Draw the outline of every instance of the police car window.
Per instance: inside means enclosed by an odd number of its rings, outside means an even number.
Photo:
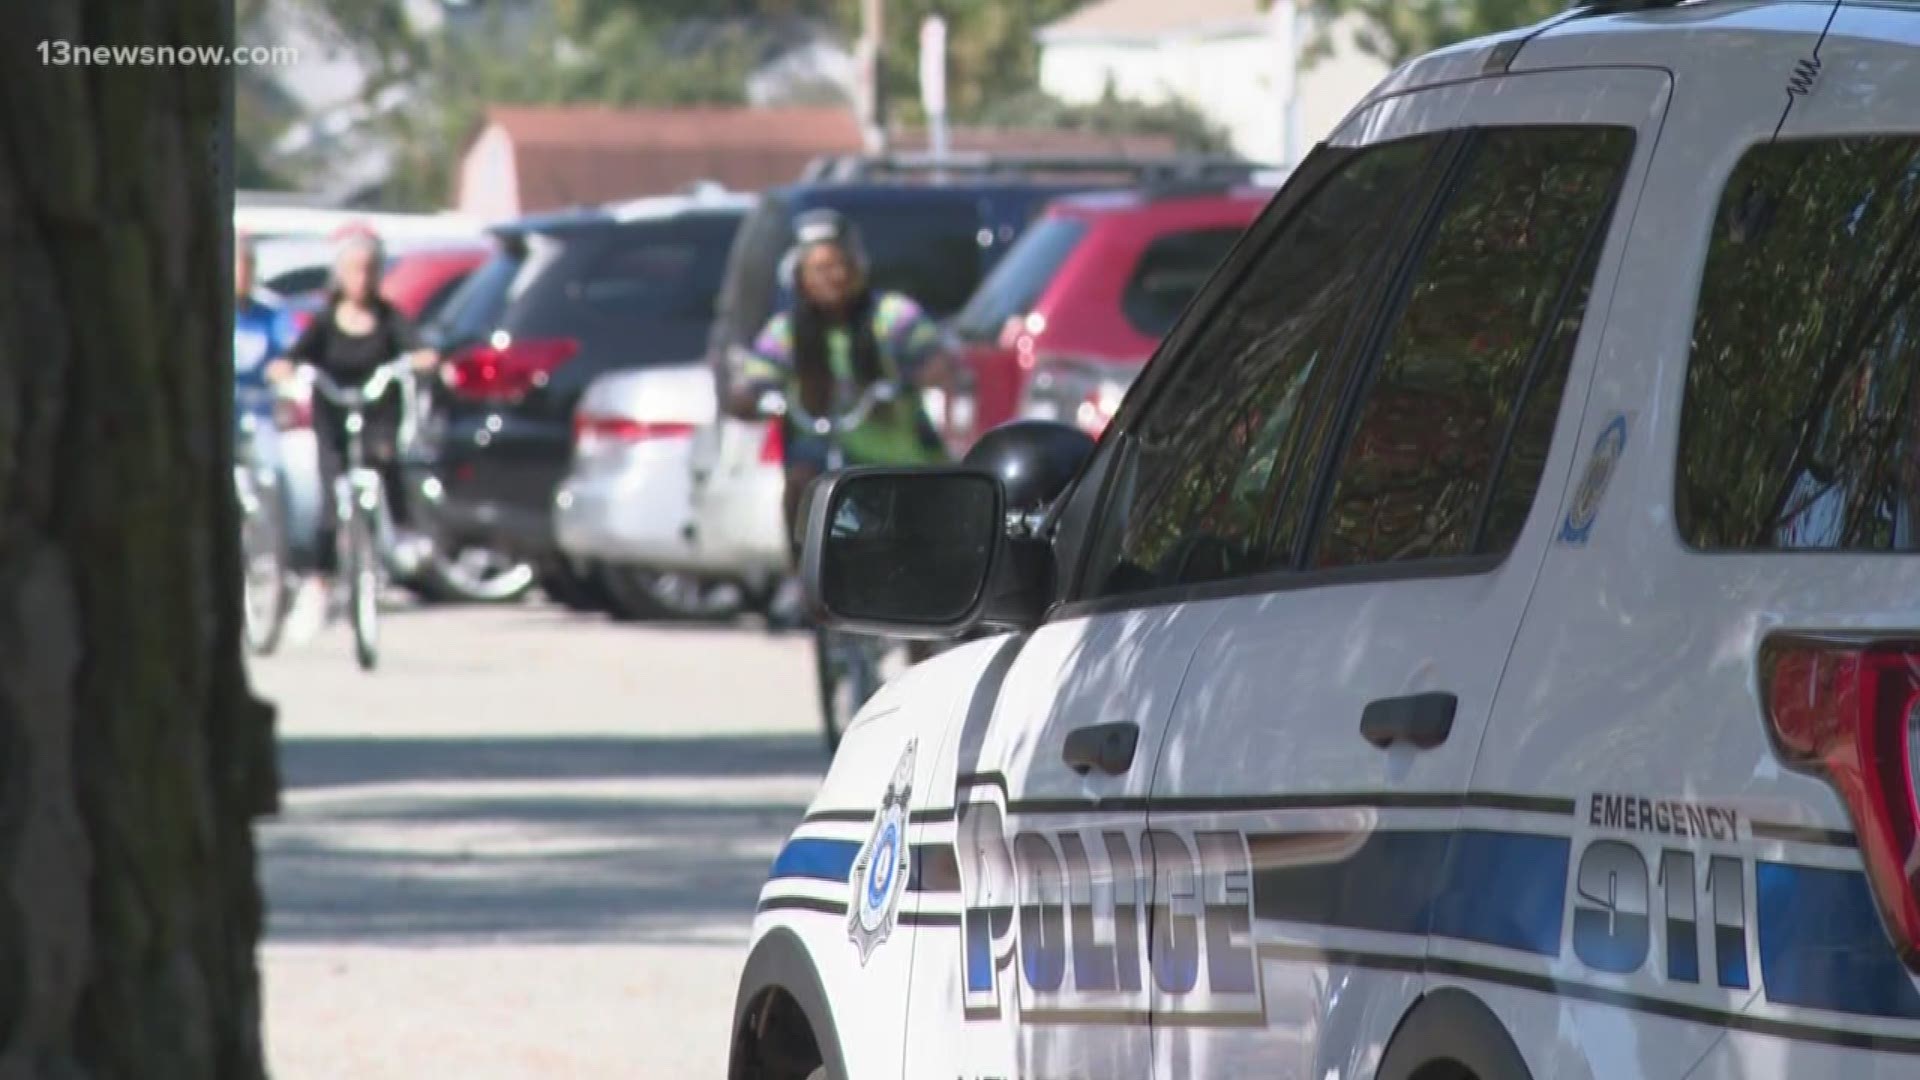
[[[1380,256],[1404,246],[1414,215],[1401,212],[1441,137],[1431,136],[1382,145],[1354,154],[1278,229],[1218,312],[1179,355],[1179,369],[1126,437],[1126,455],[1117,473],[1102,530],[1089,557],[1091,594],[1107,596],[1257,573],[1288,559],[1294,537],[1271,527],[1275,505],[1298,500],[1325,438],[1325,417],[1343,379],[1343,343]],[[1283,515],[1281,531],[1302,519]]]
[[[1683,537],[1700,549],[1920,551],[1920,235],[1920,137],[1862,136],[1781,142],[1753,148],[1737,165],[1721,197],[1700,292],[1682,416],[1675,513]]]
[[[1539,128],[1495,129],[1478,134],[1384,341],[1336,472],[1311,565],[1326,568],[1503,551],[1513,542],[1532,502],[1585,305],[1593,261],[1585,257],[1603,230],[1632,151],[1633,135],[1627,128]],[[1495,488],[1498,535],[1478,540]]]
[[[1139,333],[1156,338],[1165,335],[1239,237],[1241,230],[1234,227],[1183,231],[1155,239],[1142,254],[1121,296],[1122,314]]]

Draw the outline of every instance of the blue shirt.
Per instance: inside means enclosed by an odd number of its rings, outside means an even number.
[[[249,297],[236,307],[233,356],[236,390],[262,390],[266,388],[264,369],[267,362],[283,354],[289,344],[281,312],[274,306],[256,297]]]
[[[241,410],[268,411],[274,406],[267,390],[267,360],[284,355],[290,343],[285,314],[276,307],[253,295],[234,307],[234,399]]]

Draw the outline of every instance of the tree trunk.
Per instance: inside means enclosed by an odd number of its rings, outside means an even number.
[[[271,709],[251,695],[242,661],[232,453],[228,219],[225,186],[214,165],[231,69],[205,64],[44,64],[39,42],[136,46],[219,44],[230,40],[230,16],[222,0],[9,0],[0,10],[0,470],[0,1078],[262,1076],[259,990],[254,955],[262,918],[250,821],[275,801]]]

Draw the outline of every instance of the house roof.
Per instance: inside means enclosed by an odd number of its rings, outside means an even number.
[[[622,109],[601,106],[495,106],[486,112],[486,126],[502,129],[513,147],[521,212],[597,203],[680,190],[696,181],[711,180],[735,190],[755,190],[794,179],[817,155],[858,152],[863,146],[860,125],[848,109],[831,107],[756,108],[704,107]]]
[[[1039,29],[1037,36],[1042,42],[1076,39],[1151,38],[1181,35],[1224,26],[1258,26],[1264,17],[1260,0],[1096,0]]]

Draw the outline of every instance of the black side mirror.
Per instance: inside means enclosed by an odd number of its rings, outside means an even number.
[[[989,584],[1006,550],[1004,497],[999,479],[985,472],[952,468],[859,468],[832,473],[818,481],[808,500],[801,569],[817,616],[848,631],[918,638],[949,638],[965,632],[979,621],[989,598]]]

